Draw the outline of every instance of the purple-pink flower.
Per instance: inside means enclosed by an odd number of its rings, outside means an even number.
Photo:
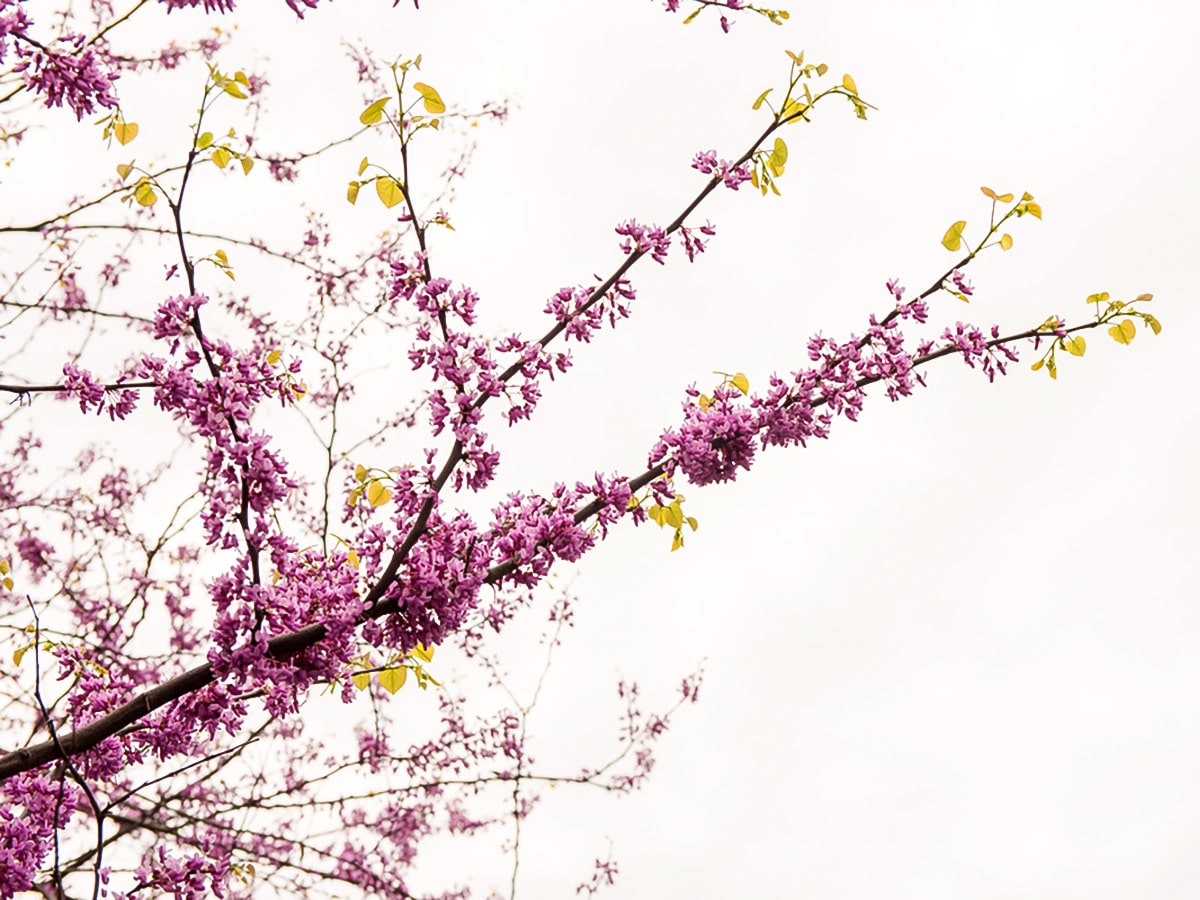
[[[732,190],[737,190],[741,184],[752,179],[752,167],[748,161],[735,166],[731,161],[716,158],[715,150],[697,153],[692,162],[692,167],[703,173],[720,179],[726,187]]]
[[[8,35],[21,33],[32,23],[19,0],[0,0],[0,63],[4,59]]]
[[[627,239],[621,243],[621,250],[627,255],[631,253],[648,254],[658,263],[665,264],[666,256],[670,246],[670,237],[662,227],[641,225],[635,220],[629,220],[618,225],[615,230],[619,234]]]
[[[46,107],[61,107],[65,101],[81,121],[85,114],[91,114],[97,105],[107,108],[117,108],[118,100],[112,84],[119,76],[113,71],[104,71],[94,48],[85,45],[85,39],[81,34],[63,39],[63,43],[72,50],[64,51],[48,47],[35,49],[18,46],[17,53],[21,60],[14,68],[14,72],[22,72],[27,88],[43,95]]]

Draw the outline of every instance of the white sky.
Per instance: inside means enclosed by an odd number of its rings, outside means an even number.
[[[953,359],[928,369],[929,388],[896,405],[875,396],[858,424],[838,421],[831,442],[802,451],[772,451],[734,485],[684,491],[701,528],[677,554],[658,530],[623,528],[580,566],[578,626],[555,665],[538,719],[543,761],[581,762],[615,727],[618,674],[666,699],[680,676],[708,657],[702,702],[679,716],[648,788],[626,799],[557,792],[525,826],[519,896],[566,897],[612,838],[620,897],[1008,898],[1190,897],[1200,876],[1200,594],[1195,587],[1200,489],[1193,376],[1196,162],[1197,7],[1182,2],[862,2],[793,5],[785,28],[743,17],[727,37],[708,15],[686,28],[645,0],[592,3],[425,0],[422,10],[341,0],[292,25],[287,10],[254,11],[225,59],[232,70],[266,51],[281,139],[309,147],[352,128],[361,104],[335,40],[364,34],[383,56],[425,54],[422,76],[453,104],[512,96],[519,104],[507,126],[480,129],[480,148],[434,256],[441,273],[477,288],[487,326],[541,333],[544,297],[619,262],[612,226],[626,217],[668,223],[704,181],[688,164],[698,149],[737,156],[766,121],[749,106],[763,88],[784,83],[789,48],[850,74],[877,111],[866,124],[833,101],[786,135],[792,154],[779,199],[723,192],[701,211],[719,230],[700,262],[640,269],[634,318],[576,355],[576,368],[549,391],[534,422],[501,436],[503,489],[537,487],[601,470],[639,472],[660,429],[675,422],[685,385],[712,386],[712,370],[747,372],[753,388],[801,364],[810,333],[844,335],[887,307],[886,278],[920,291],[954,259],[938,243],[951,221],[968,219],[970,236],[989,213],[979,185],[1036,195],[1046,219],[1015,222],[1013,251],[986,253],[970,270],[976,301],[936,300],[935,322],[965,318],[1015,332],[1055,314],[1083,322],[1088,293],[1153,294],[1164,332],[1121,348],[1097,330],[1084,360],[1062,359],[1057,384],[1022,363],[994,385]],[[368,196],[351,212],[342,199],[354,150],[303,198],[371,231],[389,219]],[[468,873],[432,854],[430,886]],[[269,222],[295,223],[291,207],[236,213]],[[174,96],[181,122],[197,97]],[[485,867],[471,883],[491,887]]]

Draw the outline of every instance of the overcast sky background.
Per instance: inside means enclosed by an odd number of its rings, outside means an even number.
[[[977,300],[935,299],[938,328],[962,318],[1016,332],[1055,314],[1083,322],[1091,292],[1127,299],[1148,291],[1165,331],[1123,347],[1092,331],[1085,359],[1061,358],[1057,383],[1021,364],[994,385],[953,359],[927,369],[929,388],[895,405],[874,395],[859,423],[837,422],[831,441],[804,450],[767,452],[736,484],[684,491],[701,528],[677,554],[657,528],[622,528],[580,566],[578,625],[553,667],[534,727],[547,768],[593,763],[615,730],[619,675],[668,702],[680,676],[707,657],[705,689],[659,747],[659,766],[646,789],[625,799],[560,789],[525,825],[519,897],[568,896],[612,839],[620,897],[1008,898],[1190,897],[1200,879],[1200,593],[1195,585],[1200,498],[1193,345],[1200,323],[1194,289],[1198,8],[1181,2],[861,2],[792,5],[786,27],[745,16],[724,36],[710,13],[688,27],[644,0],[592,2],[427,0],[422,10],[342,0],[293,23],[282,4],[248,4],[224,63],[233,70],[266,53],[277,146],[313,146],[352,128],[362,106],[336,38],[361,36],[384,57],[424,53],[422,76],[452,104],[512,97],[511,122],[479,129],[479,149],[451,215],[457,231],[437,237],[435,268],[479,291],[486,328],[542,333],[544,298],[619,263],[614,225],[627,217],[667,224],[704,183],[688,164],[699,149],[738,156],[767,121],[749,105],[766,87],[786,85],[788,48],[851,75],[876,111],[865,124],[832,99],[785,135],[792,153],[779,198],[721,191],[699,212],[719,229],[709,251],[690,267],[677,249],[666,267],[639,265],[633,318],[575,355],[576,367],[549,391],[534,421],[500,437],[503,488],[540,488],[600,471],[640,472],[657,434],[677,419],[684,386],[712,387],[714,370],[746,372],[754,389],[802,364],[809,334],[845,335],[888,308],[887,278],[923,290],[954,258],[938,242],[957,218],[976,236],[990,209],[978,186],[1036,195],[1046,218],[1014,221],[1011,252],[989,251],[969,268]],[[307,203],[373,232],[390,216],[367,195],[353,211],[342,199],[359,151],[305,181]],[[475,889],[506,888],[505,860],[472,863],[430,852],[427,886],[468,878]],[[151,140],[153,88],[184,112],[195,104],[197,84],[161,79],[149,89],[128,81],[122,103]],[[283,209],[236,209],[237,228],[296,227],[298,195]],[[515,677],[530,677],[533,653],[514,652]]]

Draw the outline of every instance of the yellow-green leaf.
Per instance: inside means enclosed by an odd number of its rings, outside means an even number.
[[[135,123],[128,123],[119,121],[113,123],[113,133],[117,140],[121,145],[125,145],[135,139],[139,131],[139,126]]]
[[[18,648],[13,654],[13,662],[15,666],[20,666],[24,655],[31,647],[30,645]]]
[[[698,520],[693,517],[689,517],[685,520],[693,532],[698,529]]]
[[[1011,193],[1000,194],[996,199],[1001,203],[1009,203],[1014,199],[1014,195]]]
[[[1136,328],[1134,322],[1130,319],[1125,319],[1109,328],[1108,332],[1113,338],[1117,342],[1128,346],[1136,335]]]
[[[767,97],[773,90],[773,88],[768,88],[756,99],[752,107],[753,110],[759,110]]]
[[[368,487],[366,492],[368,501],[372,507],[377,507],[386,504],[391,496],[391,492],[379,481],[372,481]]]
[[[981,186],[981,192],[986,196],[993,200],[998,200],[996,193],[990,188],[985,186]]]
[[[222,82],[221,86],[225,93],[238,99],[247,99],[247,95],[242,90],[236,80],[226,80]]]
[[[434,115],[438,115],[446,112],[446,106],[439,94],[434,88],[421,82],[417,82],[413,86],[421,95],[423,99],[423,105],[426,112]]]
[[[1083,336],[1079,335],[1074,337],[1063,339],[1063,347],[1074,356],[1082,357],[1086,350],[1086,342]]]
[[[148,180],[143,179],[136,186],[134,190],[134,199],[141,205],[145,207],[152,206],[158,199],[153,187]]]
[[[681,509],[677,502],[665,507],[662,516],[663,520],[672,527],[679,528],[683,522],[683,517]]]
[[[1009,250],[1013,245],[1013,239],[1010,234],[1005,233],[1002,236],[999,243],[1003,251]]]
[[[1134,302],[1149,302],[1153,300],[1153,294],[1149,293],[1142,293],[1136,297]]]
[[[383,111],[391,98],[385,97],[372,103],[360,114],[359,118],[361,123],[368,126],[376,124],[382,120],[383,116]]]
[[[849,74],[844,74],[842,81],[843,87],[853,95],[857,96],[857,89],[855,81]]]
[[[1109,300],[1110,294],[1107,292],[1100,292],[1088,296],[1086,302],[1090,304],[1094,303],[1098,304]]]
[[[431,646],[427,647],[422,644],[418,644],[410,653],[427,663],[431,662],[433,658],[435,648]]]
[[[793,123],[797,121],[805,120],[805,113],[810,106],[806,103],[797,101],[793,99],[789,99],[780,114],[781,120],[786,120]]]
[[[1152,314],[1143,314],[1144,319],[1155,335],[1159,334],[1162,328],[1161,323]]]
[[[369,164],[368,157],[364,156],[361,161],[357,171],[357,174],[361,176]]]
[[[361,560],[357,552],[354,548],[350,548],[347,554],[347,564],[357,569],[360,565]]]
[[[243,170],[244,175],[248,175],[253,167],[254,163],[253,157],[245,156],[240,157],[240,164]]]
[[[673,552],[683,547],[684,541],[682,531],[677,529],[674,535],[672,543],[671,552]]]
[[[731,383],[744,395],[748,394],[749,386],[748,377],[743,373],[739,372],[731,379]]]
[[[1033,371],[1038,371],[1044,366],[1045,360],[1039,360],[1032,364],[1031,369]]]
[[[817,75],[822,76],[828,71],[828,67],[825,63],[821,63],[816,66]]]
[[[132,171],[133,167],[132,164],[118,164],[116,168],[119,175],[122,181],[126,179]]]
[[[941,242],[949,251],[956,251],[960,249],[962,245],[962,235],[967,223],[961,220],[952,225],[945,234]]]
[[[243,71],[237,71],[234,76],[234,80],[240,84],[248,87],[250,83],[249,79]]]
[[[1042,219],[1042,209],[1038,203],[1032,201],[1026,202],[1026,212],[1038,218],[1039,220]]]
[[[370,679],[370,673],[359,672],[350,677],[352,682],[359,691],[364,690],[369,685]]]
[[[267,357],[267,361],[268,365],[273,366],[277,364],[281,358],[282,352],[280,349],[275,349],[270,351]]]
[[[347,200],[353,205],[356,201],[360,187],[360,182],[352,181],[348,183],[347,194]]]
[[[205,149],[213,143],[214,137],[211,132],[205,132],[199,136],[196,143],[196,147],[199,151]]]
[[[366,480],[369,474],[367,469],[360,464],[355,467],[355,479],[360,483]]]
[[[389,209],[404,201],[404,194],[398,182],[389,176],[380,176],[375,180],[377,193],[382,203]]]
[[[782,139],[777,137],[774,142],[773,149],[769,159],[772,168],[776,168],[781,172],[788,159],[788,150],[786,144]]]
[[[216,148],[212,153],[212,162],[219,168],[224,169],[231,159],[231,153],[227,147],[223,146]]]
[[[403,667],[388,669],[379,672],[377,678],[379,685],[390,694],[394,694],[403,687],[407,677],[407,669]]]
[[[228,258],[226,252],[222,249],[218,249],[214,254],[215,257],[220,260],[223,264],[228,265]]]

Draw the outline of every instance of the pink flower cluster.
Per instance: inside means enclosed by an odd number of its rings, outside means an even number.
[[[49,47],[30,49],[21,44],[16,49],[21,60],[14,68],[14,72],[22,72],[27,88],[43,95],[47,107],[61,107],[65,101],[81,121],[85,114],[91,114],[97,105],[107,108],[115,108],[119,103],[112,83],[118,76],[115,72],[104,70],[94,49],[85,45],[85,39],[81,34],[62,39],[69,50],[57,50]]]
[[[619,278],[610,290],[598,298],[594,289],[583,287],[563,287],[547,301],[544,311],[554,317],[558,323],[564,326],[564,340],[574,339],[584,343],[590,342],[593,333],[601,329],[606,318],[611,328],[615,326],[617,321],[628,317],[630,313],[628,303],[636,298],[636,292],[629,281]]]
[[[703,226],[693,229],[685,226],[680,228],[680,234],[683,240],[685,253],[690,263],[695,261],[695,257],[706,250],[707,242],[704,238],[695,236],[695,230],[705,237],[711,237],[715,235],[715,226],[707,222]]]
[[[629,220],[615,227],[616,233],[626,238],[621,245],[622,251],[628,255],[636,250],[640,254],[649,253],[654,261],[664,265],[670,245],[670,236],[659,226],[642,226],[634,220]]]
[[[954,269],[944,283],[949,291],[960,293],[967,297],[971,296],[974,291],[973,286],[967,281],[963,272],[958,269]]]
[[[167,8],[168,14],[178,9],[188,8],[203,7],[204,12],[208,13],[214,11],[222,13],[234,11],[234,0],[160,0]]]
[[[569,353],[550,354],[539,342],[527,340],[514,333],[498,341],[495,346],[496,353],[516,353],[518,369],[506,385],[504,393],[510,405],[505,413],[510,425],[529,418],[541,397],[540,378],[546,376],[553,380],[556,373],[565,373],[572,363]],[[513,384],[516,375],[520,375],[520,383]]]
[[[29,26],[31,22],[21,4],[20,0],[0,0],[0,62],[3,62],[9,35],[23,33]]]
[[[907,304],[901,301],[904,289],[891,280],[887,286],[898,307],[882,321],[871,315],[867,334],[840,342],[817,335],[810,339],[807,350],[814,367],[793,372],[790,380],[772,374],[767,393],[746,398],[731,385],[718,388],[711,399],[700,404],[698,390],[689,388],[682,425],[665,432],[649,454],[650,467],[661,466],[669,478],[677,469],[696,485],[732,480],[740,469],[749,469],[753,461],[756,441],[763,446],[805,445],[810,438],[825,438],[836,414],[855,421],[863,406],[865,386],[882,381],[890,401],[909,395],[923,380],[914,373],[914,360],[930,351],[932,343],[924,343],[914,351],[907,349],[899,324],[906,319],[923,324],[929,315],[926,303],[919,298]],[[960,323],[955,331],[948,329],[941,335],[947,346],[960,350],[969,366],[978,361],[990,379],[1005,372],[1004,360],[1016,360],[1016,353],[1004,344],[991,349],[980,330]]]
[[[51,778],[48,772],[38,771],[11,776],[0,784],[0,796],[4,797],[0,807],[0,897],[5,900],[31,888],[40,866],[53,846],[56,830],[65,828],[75,811],[85,808],[84,792],[69,781]]]
[[[64,379],[63,386],[63,396],[78,398],[80,409],[85,413],[94,408],[97,414],[107,409],[111,420],[124,419],[136,408],[137,392],[129,389],[108,389],[89,372],[69,362],[63,366]]]
[[[947,344],[960,350],[967,365],[974,369],[977,361],[990,382],[994,381],[997,374],[1007,374],[1006,363],[1017,361],[1018,355],[1006,344],[1000,343],[992,346],[979,327],[958,322],[953,330],[946,328],[941,337]],[[999,338],[999,326],[993,325],[991,329],[992,339]]]
[[[213,897],[222,898],[227,896],[224,885],[230,862],[225,854],[213,853],[216,848],[211,846],[202,847],[203,852],[180,854],[172,853],[168,847],[158,844],[148,852],[143,864],[134,871],[138,881],[137,888],[127,894],[116,894],[116,900],[132,900],[137,897],[150,896],[171,897],[175,900],[206,900]]]
[[[399,276],[394,282],[393,295],[406,293],[415,306],[426,318],[417,326],[415,344],[408,354],[414,369],[429,368],[434,385],[444,381],[449,387],[436,389],[429,395],[430,421],[434,436],[449,427],[460,448],[461,462],[454,474],[454,489],[480,490],[493,479],[499,459],[481,427],[483,401],[504,393],[504,385],[497,374],[498,364],[486,341],[467,332],[453,329],[450,324],[474,325],[477,296],[468,288],[454,289],[446,279],[433,279],[423,283]],[[402,269],[405,263],[393,263]]]
[[[274,530],[269,510],[294,488],[281,458],[269,448],[270,436],[241,428],[248,425],[254,408],[263,400],[274,396],[285,405],[295,400],[289,376],[299,371],[298,361],[281,373],[268,364],[263,348],[240,354],[225,342],[207,343],[203,350],[187,347],[179,364],[154,356],[145,357],[139,374],[156,382],[155,404],[189,426],[210,442],[205,488],[209,501],[203,515],[208,542],[228,548],[237,546],[240,533],[255,549],[265,546],[267,534]],[[155,325],[164,337],[178,333],[172,327],[181,324],[185,303],[196,298],[177,298],[162,304]],[[254,523],[236,521],[244,515],[243,506],[260,514]],[[206,377],[209,358],[216,369],[216,377]]]
[[[651,466],[669,459],[668,475],[677,466],[695,485],[734,480],[738,469],[749,469],[754,459],[757,424],[753,410],[741,404],[741,392],[733,387],[723,387],[716,390],[709,405],[703,407],[697,400],[699,393],[694,387],[687,391],[690,401],[684,404],[684,421],[678,428],[666,431],[651,454]]]
[[[156,341],[172,339],[170,353],[177,351],[181,338],[192,336],[196,314],[200,307],[209,301],[203,294],[194,296],[176,296],[160,304],[153,319],[152,334]]]
[[[727,188],[735,191],[744,183],[752,179],[752,168],[750,162],[745,162],[739,165],[735,165],[730,161],[717,158],[715,151],[711,150],[697,153],[692,162],[692,168],[722,181]]]
[[[495,583],[531,587],[540,582],[558,560],[575,561],[595,545],[597,532],[603,537],[611,525],[625,513],[630,494],[627,481],[619,477],[605,477],[597,472],[591,485],[579,481],[573,488],[557,483],[549,497],[512,493],[493,510],[493,521],[488,533],[491,558],[495,564],[507,563],[512,565],[512,570]],[[580,510],[589,503],[595,509],[596,528],[584,526]]]

